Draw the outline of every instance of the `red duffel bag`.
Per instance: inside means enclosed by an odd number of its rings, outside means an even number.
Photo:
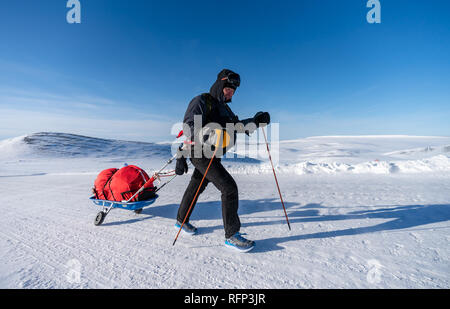
[[[94,183],[93,193],[95,194],[96,199],[105,200],[110,200],[111,198],[111,192],[108,187],[107,187],[111,178],[118,170],[119,169],[113,168],[109,168],[111,169],[102,170],[104,171],[100,172],[96,179]]]
[[[153,184],[154,179],[150,179],[147,173],[142,169],[133,165],[128,165],[118,170],[110,169],[102,171],[97,178],[95,184],[94,191],[98,193],[100,188],[103,184],[103,197],[108,200],[115,201],[127,201],[145,184],[145,189],[131,199],[130,202],[146,200],[155,196],[155,188]],[[111,177],[104,182],[108,175]],[[97,193],[96,196],[100,197],[101,195]],[[99,187],[96,186],[98,182]]]

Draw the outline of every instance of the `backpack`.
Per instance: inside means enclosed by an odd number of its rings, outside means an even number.
[[[144,190],[134,197],[130,202],[140,201],[149,199],[155,196],[156,187],[153,186],[153,181],[143,169],[133,165],[129,165],[118,170],[116,169],[110,169],[102,171],[98,176],[94,184],[94,190],[97,198],[104,197],[103,199],[114,201],[126,201],[129,199],[145,184]]]

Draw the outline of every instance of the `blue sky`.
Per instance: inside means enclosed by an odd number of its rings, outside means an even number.
[[[147,141],[171,141],[171,126],[182,120],[187,105],[193,97],[208,90],[221,68],[229,68],[241,74],[242,82],[230,107],[242,118],[250,117],[261,110],[270,112],[273,122],[280,123],[280,139],[290,139],[321,135],[358,135],[375,134],[450,135],[450,2],[445,0],[436,1],[381,0],[381,24],[369,24],[366,19],[367,9],[365,0],[242,1],[238,2],[210,1],[167,1],[81,0],[81,24],[67,24],[66,0],[13,0],[0,2],[0,139],[43,131],[64,132],[100,137]]]

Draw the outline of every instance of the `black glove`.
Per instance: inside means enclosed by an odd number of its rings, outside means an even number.
[[[257,126],[258,127],[268,125],[270,122],[270,116],[268,112],[259,112],[255,114],[254,118],[254,122]]]
[[[175,173],[180,176],[188,172],[188,167],[187,162],[185,157],[181,157],[176,160],[176,164]]]
[[[182,175],[188,172],[188,167],[185,155],[186,155],[186,150],[183,149],[183,144],[181,144],[178,148],[177,153],[177,157],[175,171],[176,174],[181,176]]]

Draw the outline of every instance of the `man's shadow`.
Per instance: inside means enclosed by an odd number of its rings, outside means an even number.
[[[263,199],[249,200],[239,199],[239,208],[238,212],[240,216],[253,214],[257,212],[271,211],[279,208],[282,212],[282,207],[279,199],[275,198],[268,199]],[[222,219],[222,210],[221,201],[202,202],[198,201],[192,211],[190,219],[193,220],[213,220]],[[147,214],[160,217],[175,219],[178,211],[179,204],[167,204],[169,205],[164,205],[147,208],[143,210],[143,214]],[[288,208],[300,205],[297,203],[289,202],[285,202],[285,207]]]
[[[158,202],[157,201],[154,205],[144,208],[140,215],[134,216],[128,220],[104,223],[103,226],[114,225],[130,224],[156,218],[158,217],[176,220],[179,204],[170,204],[155,206]],[[267,211],[271,211],[278,208],[282,211],[281,204],[279,199],[274,198],[272,199],[244,200],[239,200],[239,210],[238,212],[240,216],[253,214],[256,212]],[[221,201],[201,202],[197,202],[194,208],[191,212],[190,220],[222,220],[222,212]],[[222,225],[218,226],[201,228],[201,233],[210,233],[217,229],[223,229]],[[297,203],[285,202],[286,208],[292,207],[299,204]]]
[[[329,208],[324,205],[313,203],[302,206],[298,203],[285,201],[285,205],[292,228],[290,232],[286,229],[290,236],[268,238],[257,241],[257,245],[252,252],[263,252],[285,249],[280,244],[292,241],[327,238],[341,236],[349,236],[410,228],[450,220],[450,204],[412,205],[382,206],[377,209],[350,212],[346,214],[332,215],[320,215],[320,209]],[[241,217],[242,227],[276,225],[287,225],[280,201],[277,197],[268,199],[246,200],[240,200],[239,212],[240,216],[250,215],[254,220],[259,215],[262,220],[254,222],[245,222]],[[295,223],[320,222],[350,220],[358,219],[392,219],[383,223],[362,227],[306,234],[300,234],[295,228]],[[103,225],[111,225],[128,224],[140,221],[161,217],[175,220],[179,204],[166,204],[168,205],[152,206],[143,209],[142,213],[133,219],[125,221],[108,223]],[[213,202],[198,202],[191,216],[191,220],[222,220],[221,201]],[[205,227],[199,227],[202,234],[207,234],[217,230],[223,229],[223,224]],[[275,210],[281,211],[279,215],[269,216],[262,216],[262,213]]]
[[[393,219],[383,223],[362,227],[307,234],[299,234],[291,236],[269,238],[258,241],[258,247],[256,251],[262,252],[284,249],[279,245],[286,242],[313,239],[317,239],[344,236],[349,236],[379,232],[384,231],[400,230],[450,220],[450,204],[432,204],[430,205],[410,205],[378,208],[374,210],[356,211],[341,215],[322,215],[302,217],[302,213],[294,212],[288,214],[291,219],[291,223],[322,222],[333,221],[363,219]],[[306,205],[302,208],[306,208],[325,207],[314,203],[313,205]],[[282,220],[269,222],[271,224],[284,224]]]

